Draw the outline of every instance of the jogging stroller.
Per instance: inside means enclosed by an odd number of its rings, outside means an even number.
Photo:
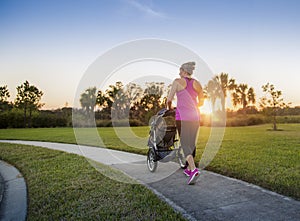
[[[155,172],[157,167],[158,161],[165,162],[171,161],[177,158],[181,168],[185,168],[185,161],[182,149],[179,147],[178,143],[176,126],[175,115],[175,111],[173,110],[161,109],[150,121],[150,126],[151,126],[149,134],[148,145],[149,149],[147,155],[147,164],[148,168],[151,172]]]

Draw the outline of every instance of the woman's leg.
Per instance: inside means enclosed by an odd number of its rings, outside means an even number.
[[[178,133],[179,137],[181,137],[181,131],[182,127],[181,122],[180,120],[176,120],[176,126]],[[187,159],[188,156],[184,156],[186,157],[186,166],[190,171],[191,169],[189,165],[189,163]],[[192,154],[193,157],[195,157],[196,152],[196,148],[194,148],[194,150]]]
[[[176,126],[178,133],[178,134],[181,139],[181,128],[182,130],[181,126],[182,128],[181,121],[180,120],[176,120]],[[185,167],[189,169],[190,171],[189,165],[187,160],[186,159]],[[186,158],[188,157],[186,156],[185,156]],[[181,147],[183,148],[182,145]]]
[[[188,155],[186,158],[186,159],[188,163],[188,168],[191,172],[192,171],[196,168],[194,161],[193,155]]]
[[[198,178],[199,176],[199,170],[196,168],[193,156],[193,152],[195,151],[197,137],[199,126],[200,125],[195,122],[183,121],[181,121],[181,144],[189,166],[190,171],[186,173],[189,177],[188,184],[194,184]]]
[[[185,157],[186,155],[186,160],[189,166],[188,167],[189,170],[193,170],[196,168],[194,160],[195,155],[196,143],[198,133],[199,125],[197,122],[188,122],[182,121],[181,124],[181,133],[182,145],[184,149]]]

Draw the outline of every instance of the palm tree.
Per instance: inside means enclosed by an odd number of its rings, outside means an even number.
[[[255,104],[256,100],[256,96],[253,88],[251,87],[250,87],[247,93],[248,104],[249,103]]]
[[[254,90],[251,86],[248,90],[248,85],[246,84],[240,84],[238,85],[237,85],[233,93],[232,94],[232,99],[233,105],[235,108],[238,104],[242,105],[242,109],[245,111],[247,107],[248,104],[250,103],[254,104],[256,100],[255,99],[255,95]]]
[[[232,91],[236,87],[235,80],[236,79],[230,78],[229,80],[228,74],[223,72],[218,75],[214,77],[214,80],[221,86],[219,86],[222,92],[223,93],[219,95],[220,100],[221,98],[222,111],[225,112],[225,105],[227,94],[228,91]]]
[[[80,103],[83,109],[86,111],[87,123],[90,124],[92,123],[92,121],[94,114],[94,110],[96,105],[97,93],[97,88],[95,87],[91,87],[87,89],[86,89],[84,93],[81,94]]]
[[[123,86],[122,82],[116,82],[115,85],[109,85],[109,89],[106,90],[107,100],[108,107],[110,110],[114,102],[117,98],[118,94],[119,94],[123,87]]]
[[[204,88],[204,94],[205,98],[209,99],[211,102],[213,112],[214,110],[215,112],[215,107],[216,99],[219,97],[220,93],[220,88],[218,83],[215,78],[211,80],[210,79],[208,83]]]

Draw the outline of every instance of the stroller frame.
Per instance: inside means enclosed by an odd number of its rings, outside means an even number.
[[[151,120],[150,124],[151,128],[149,134],[148,145],[149,149],[147,155],[147,166],[150,172],[155,172],[157,168],[158,161],[163,162],[168,162],[176,158],[181,168],[185,168],[186,166],[184,157],[181,146],[179,148],[177,130],[175,122],[175,110],[168,110],[164,108],[157,113]]]

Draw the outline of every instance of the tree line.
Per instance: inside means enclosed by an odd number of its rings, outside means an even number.
[[[85,90],[80,97],[80,103],[82,108],[81,113],[91,119],[95,119],[98,126],[109,126],[112,124],[111,120],[116,120],[119,125],[126,119],[130,119],[130,125],[136,126],[148,125],[149,119],[161,109],[165,107],[164,102],[165,104],[166,95],[168,91],[165,86],[165,82],[150,82],[146,83],[146,88],[143,89],[141,86],[135,83],[130,83],[124,86],[122,82],[117,82],[113,85],[110,85],[106,91],[97,90],[96,87],[91,87]],[[87,120],[83,118],[83,121]]]
[[[171,86],[167,85],[163,82],[147,82],[144,87],[134,83],[130,83],[124,86],[122,82],[117,82],[104,91],[99,90],[95,87],[88,88],[81,94],[80,99],[81,108],[75,109],[65,107],[57,110],[40,110],[44,104],[40,102],[44,93],[27,81],[17,87],[17,92],[16,97],[13,102],[9,102],[10,95],[7,86],[0,86],[0,128],[17,127],[44,127],[67,126],[89,126],[94,120],[97,126],[108,126],[112,125],[112,120],[117,121],[121,126],[125,119],[129,119],[130,125],[138,126],[143,125],[148,125],[149,119],[165,106],[166,98]],[[227,111],[228,116],[233,115],[231,111],[226,110],[226,98],[230,95],[233,106],[238,110],[234,113],[247,114],[255,114],[260,113],[273,118],[273,129],[277,129],[276,122],[276,116],[281,115],[295,115],[300,114],[300,108],[289,108],[290,104],[283,101],[282,92],[275,89],[274,85],[268,83],[262,86],[262,89],[265,94],[257,103],[256,95],[253,88],[244,83],[238,83],[234,78],[230,78],[227,73],[220,73],[207,82],[203,87],[205,97],[211,104],[213,112],[223,111]],[[72,125],[72,110],[80,120],[75,120],[76,125]]]
[[[97,91],[96,87],[92,87],[85,90],[81,95],[80,102],[85,114],[93,118],[94,116],[99,125],[103,121],[109,124],[112,118],[121,122],[124,119],[129,118],[132,125],[147,125],[151,117],[160,109],[164,107],[171,84],[166,86],[163,82],[147,82],[144,90],[139,84],[131,83],[125,86],[119,81],[114,85],[110,85],[106,91]],[[238,109],[237,112],[243,114],[255,114],[260,113],[273,118],[273,129],[277,130],[276,121],[276,116],[284,114],[300,114],[300,110],[296,111],[289,107],[290,103],[284,103],[281,91],[275,89],[274,85],[268,83],[261,88],[265,94],[259,101],[260,110],[256,107],[257,101],[255,92],[253,88],[244,83],[239,83],[233,78],[229,78],[228,73],[221,73],[215,76],[203,87],[205,98],[211,102],[213,112],[226,112],[226,99],[229,94],[234,107]],[[219,100],[222,106],[219,109],[216,105]],[[266,122],[260,120],[259,122]]]
[[[210,99],[214,110],[215,101],[219,98],[221,101],[222,111],[225,111],[225,103],[228,91],[231,95],[231,98],[233,106],[236,107],[240,105],[242,107],[238,110],[246,115],[247,111],[259,113],[255,105],[256,103],[256,96],[255,92],[253,88],[244,83],[240,83],[238,84],[234,78],[229,78],[228,73],[222,73],[215,76],[209,81],[205,87],[206,98]],[[276,118],[280,113],[281,109],[288,109],[292,103],[287,103],[283,101],[282,95],[282,91],[278,90],[275,90],[275,85],[268,83],[264,85],[263,84],[262,89],[265,94],[259,101],[259,106],[262,113],[267,116],[272,116],[273,130],[277,130],[277,122]]]
[[[17,92],[16,97],[13,102],[9,102],[10,94],[8,90],[7,85],[3,86],[0,86],[0,128],[10,128],[43,127],[54,127],[61,126],[59,127],[71,126],[72,108],[64,108],[51,111],[49,110],[39,110],[45,104],[41,103],[41,99],[44,93],[39,89],[36,86],[32,85],[26,80],[25,82],[20,85],[16,87]]]

